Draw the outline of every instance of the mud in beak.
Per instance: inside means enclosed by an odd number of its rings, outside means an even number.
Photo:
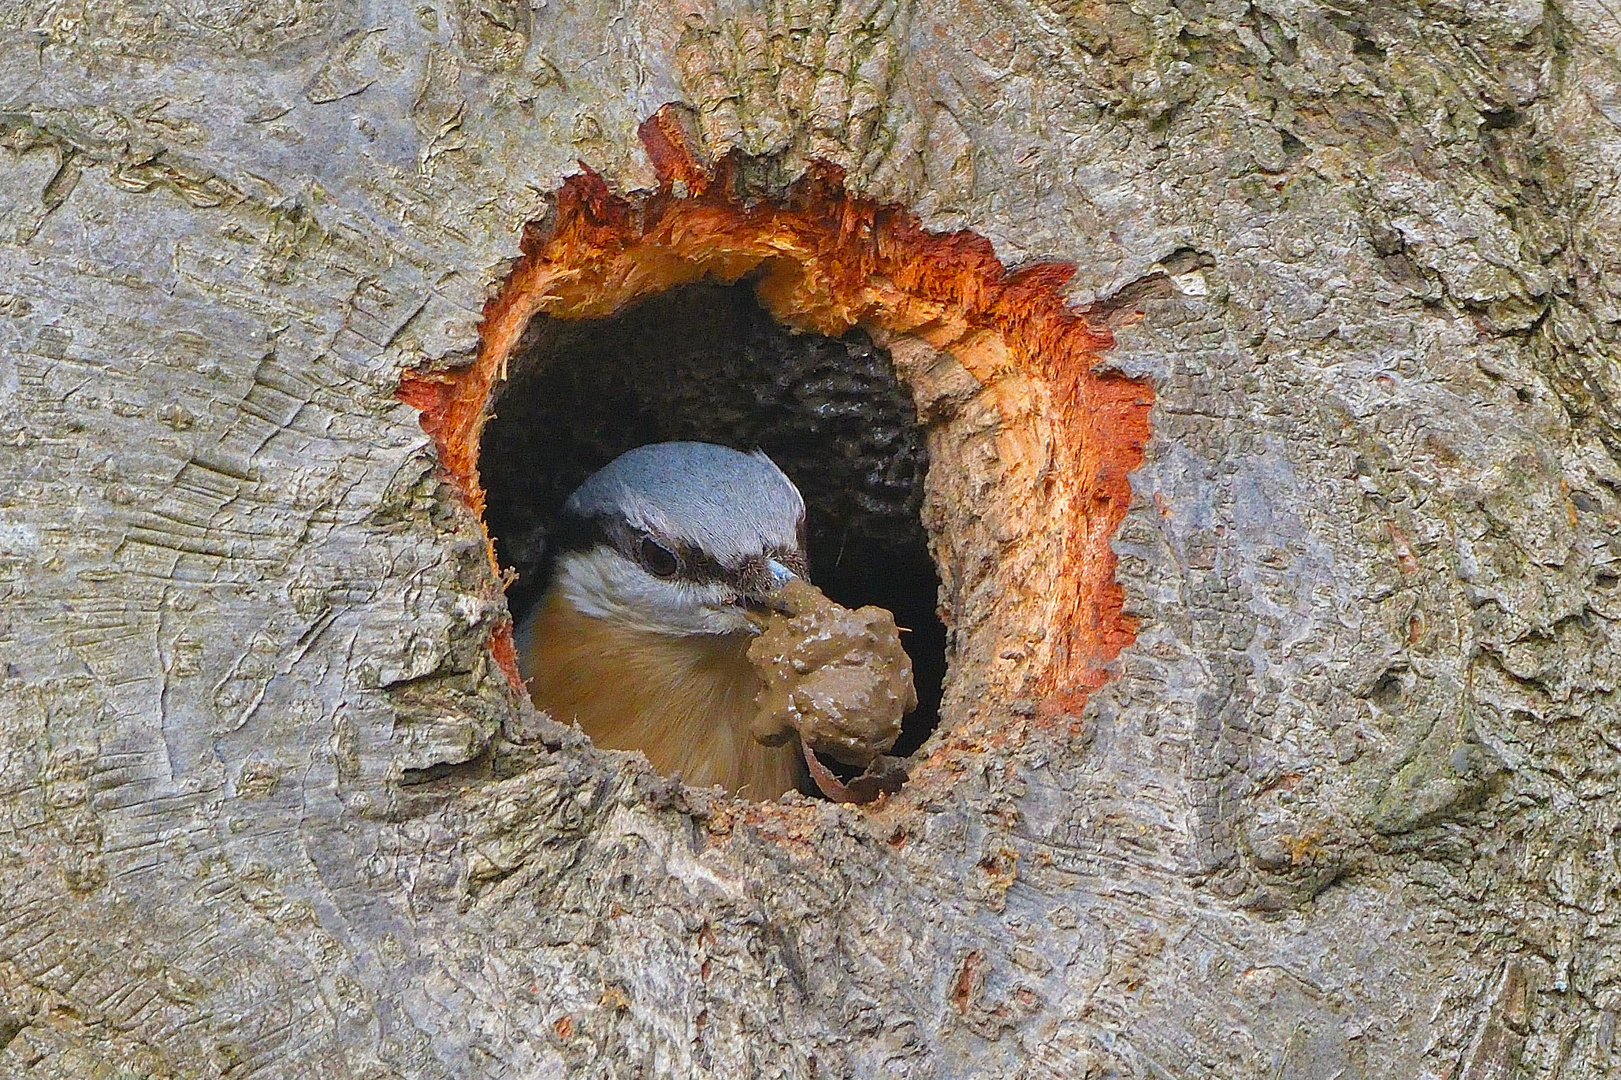
[[[778,559],[768,558],[755,564],[750,570],[750,587],[743,593],[746,608],[756,612],[774,611],[791,614],[781,591],[789,582],[801,578],[799,573]]]

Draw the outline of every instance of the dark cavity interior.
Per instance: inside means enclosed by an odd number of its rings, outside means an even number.
[[[481,439],[480,475],[487,494],[486,520],[502,564],[518,572],[506,591],[513,616],[520,622],[544,591],[546,529],[571,491],[589,475],[627,449],[653,442],[696,439],[748,450],[761,447],[796,482],[807,502],[811,578],[827,595],[847,607],[875,604],[893,611],[912,662],[920,702],[892,753],[912,754],[937,725],[945,669],[946,630],[936,613],[939,583],[919,514],[928,455],[909,392],[894,374],[889,356],[858,328],[837,339],[793,332],[760,308],[749,282],[727,285],[705,282],[657,294],[604,319],[573,321],[536,317],[524,333]]]

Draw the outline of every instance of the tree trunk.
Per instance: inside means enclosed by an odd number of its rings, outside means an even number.
[[[1612,1076],[1621,999],[1620,812],[1621,429],[1618,21],[1602,4],[979,3],[567,5],[544,0],[0,1],[0,1076],[59,1077],[1563,1077]],[[989,239],[922,235],[847,280],[867,308],[795,305],[814,274],[761,291],[774,316],[826,332],[860,324],[889,347],[930,431],[929,521],[953,643],[943,722],[899,796],[862,808],[792,797],[768,806],[686,789],[535,714],[502,669],[506,606],[482,536],[469,458],[495,361],[523,225],[537,221],[520,272],[557,256],[561,223],[683,211],[718,168],[741,170],[733,223],[826,195],[856,218]],[[1000,264],[1073,263],[1062,307],[1047,302],[1064,274],[1001,275]],[[468,394],[462,442],[448,437],[437,385]],[[1152,395],[1143,448],[1112,425]],[[1060,329],[1025,339],[1013,309]]]

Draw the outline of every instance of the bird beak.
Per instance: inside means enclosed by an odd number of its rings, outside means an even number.
[[[748,606],[759,612],[766,611],[793,614],[782,592],[787,583],[799,577],[795,571],[777,559],[766,559],[763,568],[765,572],[757,578],[758,585],[746,593]]]
[[[772,559],[767,561],[772,583],[770,592],[760,598],[761,605],[768,609],[790,615],[794,614],[781,592],[789,581],[796,579],[799,575],[778,560]]]

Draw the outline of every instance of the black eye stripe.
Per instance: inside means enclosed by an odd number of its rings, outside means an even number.
[[[588,551],[599,545],[609,545],[626,558],[660,579],[724,585],[740,590],[757,587],[761,559],[775,559],[804,578],[809,575],[803,550],[772,549],[738,567],[728,568],[692,545],[647,534],[622,520],[606,516],[580,517],[564,515],[557,523],[549,539],[553,551]]]
[[[643,533],[622,522],[603,521],[602,538],[623,555],[658,578],[703,582],[724,580],[725,572],[715,561],[690,545]]]

